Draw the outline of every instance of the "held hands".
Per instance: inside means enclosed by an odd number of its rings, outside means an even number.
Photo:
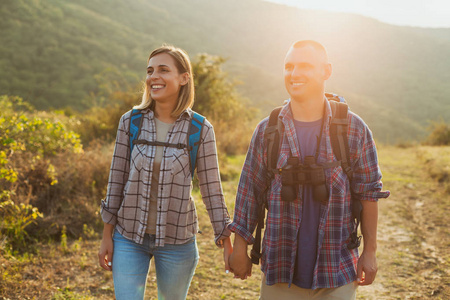
[[[376,253],[374,252],[369,252],[363,251],[358,261],[357,268],[357,281],[359,285],[363,286],[372,284],[375,278],[377,272],[377,268]]]
[[[233,253],[229,256],[229,264],[230,270],[235,274],[234,278],[239,278],[243,280],[251,276],[252,268],[252,263],[250,259],[247,254],[247,241],[243,239],[240,235],[236,234],[235,233],[234,249]]]
[[[250,259],[247,254],[248,253],[237,253],[237,251],[235,251],[234,251],[231,256],[230,254],[229,263],[231,270],[234,274],[234,278],[239,278],[243,280],[246,279],[251,276],[252,268],[252,263]]]

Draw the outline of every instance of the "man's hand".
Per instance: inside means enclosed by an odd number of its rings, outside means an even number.
[[[375,252],[369,252],[363,251],[358,261],[357,270],[357,281],[359,285],[363,286],[372,284],[376,276],[377,270],[377,265],[376,256]]]
[[[361,225],[361,231],[363,236],[364,246],[363,251],[358,261],[357,270],[357,280],[359,285],[370,285],[374,281],[377,271],[376,251],[377,249],[377,231],[378,209],[378,203],[370,201],[361,201],[362,206]]]
[[[239,278],[243,280],[250,276],[251,276],[252,267],[252,263],[247,253],[247,242],[239,234],[235,234],[234,248],[232,253],[229,258],[229,264],[231,271],[235,274],[235,278]]]

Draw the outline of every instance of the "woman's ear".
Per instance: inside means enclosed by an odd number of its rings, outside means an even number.
[[[186,85],[189,81],[190,76],[188,76],[190,75],[186,72],[181,75],[182,77],[181,84],[182,86]]]

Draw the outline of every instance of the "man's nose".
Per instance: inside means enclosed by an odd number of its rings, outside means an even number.
[[[301,69],[302,68],[300,68],[296,66],[297,67],[294,67],[292,71],[291,76],[295,78],[297,77],[301,77],[299,76],[303,75],[303,73]]]

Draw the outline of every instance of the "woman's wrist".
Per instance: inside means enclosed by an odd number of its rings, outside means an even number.
[[[115,226],[111,224],[105,223],[104,222],[103,234],[103,238],[112,238],[113,233],[114,229]]]

